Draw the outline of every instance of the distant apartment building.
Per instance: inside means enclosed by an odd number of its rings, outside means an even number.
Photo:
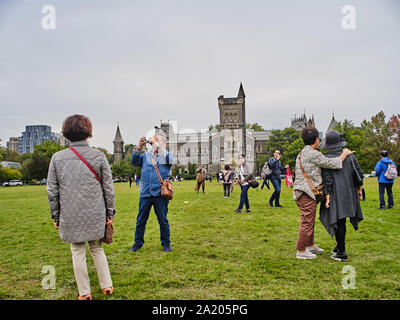
[[[17,137],[10,137],[8,142],[7,143],[7,147],[8,149],[13,151],[15,152],[19,152],[19,138]]]
[[[23,132],[21,137],[19,137],[19,154],[30,153],[34,153],[34,146],[42,143],[49,140],[57,142],[60,142],[60,134],[55,133],[51,132],[51,126],[45,125],[30,125],[25,127],[25,131]]]

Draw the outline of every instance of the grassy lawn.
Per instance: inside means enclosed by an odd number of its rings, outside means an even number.
[[[269,208],[266,199],[272,194],[271,190],[249,190],[249,196],[252,212],[240,215],[233,212],[238,203],[240,190],[237,185],[231,198],[224,200],[222,187],[214,181],[206,183],[206,195],[194,193],[195,181],[184,181],[179,185],[175,184],[175,198],[169,203],[169,218],[171,229],[172,253],[164,253],[161,249],[157,219],[152,212],[147,226],[144,247],[136,253],[127,252],[133,243],[138,203],[139,188],[124,183],[115,184],[117,207],[114,242],[110,245],[104,245],[116,293],[110,299],[400,299],[400,189],[398,181],[394,187],[395,209],[382,211],[378,210],[378,185],[375,178],[367,178],[365,182],[367,199],[362,205],[365,220],[361,222],[357,233],[347,222],[347,252],[350,259],[345,263],[333,261],[329,255],[335,244],[317,219],[315,230],[315,241],[327,251],[316,259],[309,261],[295,259],[295,246],[299,224],[299,212],[292,198],[292,189],[283,187],[281,203],[285,208]],[[77,290],[73,273],[69,244],[62,243],[51,221],[45,186],[0,187],[0,299],[76,299]],[[46,265],[53,265],[56,271],[56,290],[44,290],[41,284],[43,276],[42,267]],[[342,268],[347,265],[354,266],[356,273],[356,288],[345,290],[342,286]],[[105,299],[99,287],[93,262],[88,253],[88,265],[94,299]]]

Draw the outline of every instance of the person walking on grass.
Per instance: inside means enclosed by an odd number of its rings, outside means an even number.
[[[241,189],[240,201],[239,204],[238,208],[234,210],[235,212],[240,213],[244,205],[246,206],[246,211],[244,212],[248,213],[251,212],[248,196],[248,191],[250,187],[249,183],[247,182],[251,179],[254,179],[249,167],[246,163],[244,154],[243,154],[239,156],[239,181]]]
[[[316,150],[320,142],[319,137],[319,131],[315,128],[303,128],[301,135],[305,146],[296,158],[296,179],[294,183],[293,197],[300,211],[300,223],[296,247],[297,251],[296,258],[301,259],[312,259],[316,258],[316,254],[324,252],[324,250],[318,247],[314,242],[314,229],[317,204],[316,198],[310,184],[316,187],[322,184],[321,168],[334,169],[342,169],[342,163],[349,154],[353,153],[348,149],[343,149],[343,152],[335,158],[329,158],[323,155],[320,151]]]
[[[171,252],[170,239],[170,229],[169,222],[167,218],[169,200],[164,199],[161,195],[161,186],[155,169],[153,165],[153,159],[157,166],[163,180],[168,179],[173,161],[173,157],[166,149],[166,143],[165,136],[161,134],[157,134],[147,142],[151,145],[151,150],[141,155],[141,150],[146,144],[146,137],[141,138],[137,147],[133,152],[131,163],[141,168],[141,180],[139,200],[139,210],[137,218],[135,233],[135,241],[132,247],[129,251],[134,252],[138,251],[144,244],[144,235],[147,222],[151,208],[154,207],[154,211],[157,217],[160,228],[161,245],[163,246],[163,251],[167,252]]]
[[[324,186],[324,193],[327,199],[321,203],[320,210],[320,220],[330,236],[336,238],[336,245],[332,252],[331,258],[335,260],[344,262],[349,260],[345,250],[346,220],[348,217],[355,230],[358,230],[358,223],[363,220],[363,216],[360,203],[360,198],[362,198],[363,172],[356,157],[352,154],[346,158],[342,165],[342,169],[336,170],[322,168],[322,182]],[[335,130],[327,133],[322,148],[329,149],[325,157],[332,158],[340,156],[346,143],[342,134]]]
[[[221,183],[223,186],[224,193],[224,197],[225,199],[229,199],[231,190],[232,180],[233,174],[231,169],[231,165],[227,165],[229,164],[225,165],[225,170],[222,171],[222,176]]]
[[[92,123],[88,118],[82,115],[75,115],[67,118],[64,122],[62,128],[62,133],[64,137],[71,141],[71,147],[55,153],[50,162],[46,186],[51,213],[55,228],[59,230],[61,240],[70,244],[74,272],[79,294],[78,300],[92,300],[91,290],[86,261],[86,241],[89,246],[89,251],[94,261],[98,276],[100,286],[104,294],[112,294],[114,290],[106,257],[103,249],[101,240],[105,234],[105,226],[113,223],[115,212],[115,197],[112,176],[108,161],[103,152],[88,146],[88,138],[92,137]]]
[[[280,203],[281,183],[281,163],[280,161],[281,155],[279,150],[275,150],[272,158],[270,158],[268,162],[270,167],[272,171],[272,173],[270,177],[270,180],[274,188],[274,191],[270,198],[268,202],[271,207],[274,207],[273,203],[275,202],[275,207],[283,207]]]
[[[205,175],[202,170],[203,169],[199,169],[197,174],[196,177],[196,185],[195,190],[198,194],[200,190],[200,187],[202,187],[202,191],[204,195],[205,191]]]
[[[388,209],[392,209],[394,205],[393,194],[392,188],[394,183],[394,180],[397,176],[397,171],[395,163],[388,157],[389,155],[388,151],[380,151],[380,161],[376,164],[375,169],[375,174],[378,178],[379,188],[379,195],[380,205],[379,209],[385,210],[385,189],[388,196]]]

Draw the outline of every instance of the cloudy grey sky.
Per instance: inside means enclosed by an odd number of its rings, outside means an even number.
[[[290,118],[305,111],[307,115],[314,114],[319,131],[325,131],[334,109],[337,120],[351,119],[357,124],[382,110],[388,115],[400,112],[400,41],[400,1],[393,0],[299,1],[212,0],[106,1],[26,1],[0,0],[0,107],[1,113],[0,136],[3,146],[10,136],[19,136],[27,124],[49,124],[55,132],[59,132],[65,116],[77,113],[88,115],[94,124],[94,135],[91,145],[104,147],[112,153],[112,143],[118,121],[125,143],[136,143],[139,138],[161,120],[178,120],[178,130],[189,128],[197,130],[219,122],[217,97],[222,94],[226,97],[236,96],[241,81],[246,93],[247,122],[257,122],[267,129],[290,127]],[[56,30],[43,30],[41,23],[43,15],[41,11],[44,5],[53,5],[56,10]],[[342,29],[343,5],[353,5],[356,10],[356,30]]]

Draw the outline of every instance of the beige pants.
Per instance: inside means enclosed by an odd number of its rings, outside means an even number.
[[[71,247],[73,266],[75,276],[80,297],[91,293],[89,276],[88,275],[86,260],[86,242],[82,243],[70,243]],[[112,287],[112,283],[107,260],[100,239],[95,241],[89,241],[89,250],[94,262],[97,272],[101,289]]]

